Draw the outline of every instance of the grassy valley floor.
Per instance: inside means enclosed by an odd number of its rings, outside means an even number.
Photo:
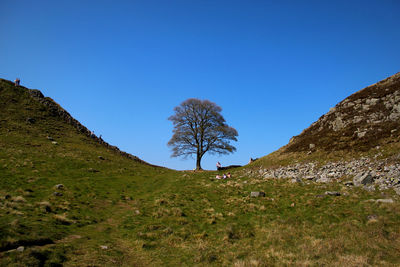
[[[1,200],[2,249],[8,244],[26,245],[23,253],[16,250],[2,252],[1,265],[22,265],[38,266],[45,264],[61,264],[68,266],[152,266],[160,265],[239,266],[395,266],[400,264],[400,210],[397,197],[391,192],[368,192],[358,188],[348,188],[340,184],[293,184],[286,180],[265,180],[235,176],[230,180],[215,180],[212,173],[183,173],[154,169],[145,173],[135,173],[105,177],[100,172],[81,179],[74,185],[64,179],[65,189],[60,191],[64,196],[52,196],[54,183],[48,181],[35,185],[35,181],[1,193],[11,195],[11,199]],[[250,198],[250,191],[264,191],[267,197]],[[371,200],[392,198],[396,203],[379,203]],[[325,191],[340,191],[342,196],[325,195]],[[47,244],[36,246],[34,240],[52,240]]]

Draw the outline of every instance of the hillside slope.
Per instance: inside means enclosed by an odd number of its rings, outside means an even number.
[[[136,157],[126,153],[96,137],[91,135],[90,131],[69,115],[70,114],[49,98],[45,98],[38,90],[30,90],[23,87],[15,87],[10,81],[0,80],[0,252],[15,249],[20,246],[25,247],[54,244],[71,233],[87,226],[98,224],[120,209],[115,207],[114,202],[131,197],[132,191],[128,194],[125,189],[139,184],[144,188],[163,183],[162,176],[173,171],[151,165]],[[48,256],[40,254],[37,258],[49,261],[50,251]],[[30,257],[33,262],[38,261]]]
[[[377,187],[382,190],[393,189],[400,195],[400,72],[389,78],[367,87],[353,94],[339,103],[326,114],[321,117],[299,135],[292,138],[287,145],[251,164],[249,168],[259,168],[258,173],[265,178],[291,178],[295,181],[303,179],[325,183],[340,180],[347,180],[347,184],[362,186],[368,190],[373,190]]]
[[[32,98],[30,91],[21,87],[15,87],[9,82],[0,81],[0,266],[370,266],[398,266],[400,262],[400,216],[399,197],[391,191],[379,192],[362,190],[357,187],[348,187],[339,182],[323,184],[306,181],[302,183],[292,183],[287,179],[267,179],[241,174],[245,168],[232,171],[232,179],[215,180],[216,172],[179,172],[149,165],[124,154],[95,138],[90,137],[88,132],[68,117],[61,107],[52,108],[54,102],[39,96],[39,100]],[[41,103],[51,101],[50,105]]]
[[[308,128],[304,130],[301,134],[292,138],[288,145],[284,147],[284,152],[295,152],[315,150],[324,150],[328,151],[337,150],[362,151],[367,151],[377,146],[399,141],[400,131],[400,72],[389,78],[367,87],[353,94],[339,103],[326,114],[321,117]]]
[[[319,164],[343,160],[347,161],[364,157],[371,158],[375,156],[381,159],[388,159],[396,156],[400,150],[400,72],[388,78],[355,93],[343,100],[297,136],[292,137],[288,144],[276,151],[262,158],[251,166],[277,167],[304,162],[318,162]]]

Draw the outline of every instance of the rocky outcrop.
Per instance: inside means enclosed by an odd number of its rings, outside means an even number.
[[[335,181],[339,179],[343,181],[344,184],[349,186],[353,185],[358,186],[362,186],[368,189],[374,188],[375,184],[381,190],[392,188],[400,195],[400,163],[389,163],[388,160],[373,160],[366,158],[359,159],[347,162],[332,162],[318,167],[316,163],[298,164],[272,169],[266,169],[261,167],[258,171],[251,170],[247,171],[247,175],[255,175],[260,176],[265,179],[280,179],[287,178],[292,179],[293,182],[302,182],[302,180],[308,180],[323,183]]]
[[[365,151],[378,145],[383,140],[391,139],[394,140],[399,137],[400,129],[400,73],[399,73],[357,92],[340,102],[327,113],[321,117],[308,128],[303,131],[300,135],[293,137],[289,143],[285,148],[285,151],[290,152],[306,151],[312,148],[326,150],[354,150]]]

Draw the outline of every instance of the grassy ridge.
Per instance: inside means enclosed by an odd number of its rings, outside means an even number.
[[[395,266],[400,264],[400,218],[399,199],[391,192],[369,192],[356,188],[347,188],[340,183],[326,184],[293,184],[286,180],[265,180],[247,176],[242,169],[236,170],[231,180],[214,180],[216,172],[179,172],[138,163],[109,150],[56,117],[50,116],[45,107],[35,101],[21,88],[16,88],[0,82],[0,239],[0,266],[7,266],[185,266],[321,266]],[[392,197],[396,204],[376,203],[367,200]],[[264,191],[267,197],[250,198],[250,191]],[[342,196],[325,196],[324,191],[340,191]],[[22,253],[14,249],[21,245],[26,248]],[[26,122],[26,118],[35,118],[35,123]],[[63,184],[64,188],[54,188],[58,184]],[[63,194],[56,197],[55,192]]]

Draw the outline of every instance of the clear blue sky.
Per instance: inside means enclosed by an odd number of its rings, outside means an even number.
[[[227,123],[238,130],[237,153],[226,156],[205,156],[202,163],[204,169],[214,169],[217,160],[224,165],[246,164],[250,157],[261,157],[285,145],[293,135],[297,135],[337,103],[356,91],[400,71],[400,0],[330,1],[221,1],[215,0],[189,1],[139,0],[133,1],[74,0],[64,1],[0,0],[0,77],[11,80],[20,77],[23,86],[37,88],[60,104],[83,124],[110,143],[151,163],[177,169],[194,169],[196,160],[170,158],[171,151],[166,145],[172,134],[172,123],[167,120],[174,108],[187,98],[209,99],[221,106]]]

